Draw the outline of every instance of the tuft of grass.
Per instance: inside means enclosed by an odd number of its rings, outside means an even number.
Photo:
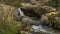
[[[9,5],[0,4],[0,34],[16,34],[21,32],[19,32],[20,26],[20,24],[16,21],[13,20],[13,12],[15,8],[16,7],[7,6]]]

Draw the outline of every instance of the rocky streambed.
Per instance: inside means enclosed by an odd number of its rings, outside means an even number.
[[[51,27],[50,27],[43,25],[39,24],[37,25],[33,25],[31,26],[31,30],[33,34],[35,33],[38,34],[36,33],[47,34],[60,34],[56,32],[59,32],[57,31]]]
[[[41,24],[42,23],[38,20],[34,20],[34,21],[27,22],[32,24],[30,26],[30,31],[27,31],[28,32],[30,33],[28,34],[60,34],[60,31],[56,29],[55,29],[52,27]],[[29,20],[31,20],[30,18]],[[27,19],[28,21],[28,18]],[[23,20],[22,19],[22,21],[23,21]],[[28,26],[29,26],[29,25],[28,24]],[[23,28],[24,28],[24,27],[23,26]],[[26,32],[26,31],[25,31],[25,32]]]
[[[34,17],[25,17],[26,15],[23,15],[24,13],[22,13],[23,11],[21,11],[21,9],[20,9],[20,17],[24,17],[21,20],[22,21],[22,25],[24,25],[22,29],[25,29],[26,26],[30,26],[30,30],[26,32],[25,30],[26,33],[23,34],[27,34],[27,32],[30,32],[28,34],[30,33],[30,34],[59,34],[60,31],[57,30],[50,26],[47,26],[42,23],[43,21],[45,22],[44,20],[46,19],[43,17],[42,22],[41,22],[41,20],[37,19],[34,20]],[[46,23],[48,23],[47,21]],[[27,25],[25,26],[25,25]],[[29,28],[27,27],[27,28]],[[18,9],[19,9],[19,8]],[[23,16],[22,15],[23,15]],[[50,24],[50,23],[49,23]]]

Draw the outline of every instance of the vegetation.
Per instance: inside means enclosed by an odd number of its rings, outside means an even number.
[[[20,27],[20,22],[16,21],[13,19],[13,14],[16,7],[21,7],[21,4],[20,3],[30,3],[30,1],[26,0],[25,2],[24,0],[0,0],[0,34],[20,34],[20,31],[21,29],[20,29],[21,27]],[[44,21],[42,22],[44,25],[48,25],[49,26],[49,25],[60,29],[60,15],[59,14],[60,14],[60,6],[56,5],[57,4],[55,0],[52,2],[52,0],[49,1],[44,3],[42,2],[43,4],[42,4],[43,6],[40,7],[37,7],[37,8],[32,8],[35,13],[38,14],[41,16],[40,19],[42,16],[44,17]],[[45,17],[44,16],[46,16],[47,19],[47,21],[45,22]],[[60,4],[60,2],[57,3]],[[58,9],[57,11],[56,9]],[[60,0],[57,1],[60,1]],[[59,7],[59,8],[56,8]],[[54,4],[52,5],[52,4]],[[40,9],[42,9],[40,10]],[[44,12],[44,11],[46,11]],[[43,15],[45,15],[43,16]],[[31,3],[32,4],[32,3]],[[37,4],[37,3],[36,3]],[[51,9],[51,10],[50,9]],[[28,14],[28,13],[27,13]],[[50,24],[51,24],[51,25]]]
[[[20,24],[19,23],[13,20],[13,13],[14,7],[8,6],[9,5],[0,4],[0,34],[17,34],[19,29],[21,28],[19,28]]]

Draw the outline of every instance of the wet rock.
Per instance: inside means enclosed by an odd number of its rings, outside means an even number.
[[[23,22],[30,23],[28,22],[32,23],[34,21],[30,18],[25,16],[25,17],[22,18],[22,22]]]

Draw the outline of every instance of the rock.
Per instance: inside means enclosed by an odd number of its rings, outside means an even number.
[[[27,31],[21,31],[20,30],[21,34],[32,34]]]
[[[53,12],[56,11],[56,8],[55,8],[48,6],[41,6],[41,8],[45,9],[45,10]]]
[[[34,4],[44,4],[50,0],[31,0],[31,3]]]

